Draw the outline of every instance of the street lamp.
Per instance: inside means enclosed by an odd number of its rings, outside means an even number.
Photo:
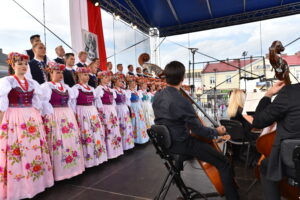
[[[195,67],[194,66],[195,62],[194,61],[195,53],[197,52],[198,48],[189,48],[190,52],[191,50],[193,62],[192,60],[193,63],[192,64],[193,69],[192,67],[192,84],[193,82],[192,86],[193,84],[192,90],[192,95],[193,93],[192,97],[194,94],[195,83],[194,78],[194,73]]]
[[[245,68],[246,64],[245,59],[247,55],[248,52],[246,51],[245,50],[242,54],[242,55],[244,58],[244,71],[245,69],[244,73],[244,77],[245,89],[245,93],[246,91],[246,81],[247,83],[246,76],[246,72]]]
[[[217,120],[217,113],[216,100],[217,100],[216,95],[216,89],[217,85],[216,78],[217,69],[216,68],[213,69],[215,74],[215,78],[214,82],[215,80],[214,94],[214,118],[216,122]]]

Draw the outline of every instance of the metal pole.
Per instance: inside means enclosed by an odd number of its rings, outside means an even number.
[[[246,76],[247,75],[245,71],[244,74],[245,74],[244,76],[245,90],[246,93],[246,87],[247,83]],[[246,66],[245,57],[244,55],[244,68]]]
[[[239,90],[240,88],[241,74],[241,68],[240,59],[238,59],[239,75]]]
[[[190,67],[191,69],[191,61],[189,61],[189,65],[188,76],[188,81],[190,86],[190,82],[191,75],[190,71],[191,73]]]
[[[216,83],[217,79],[216,81],[216,75],[217,69],[214,69],[215,75],[215,80],[214,95],[214,118],[216,122],[217,120],[217,115],[216,111],[217,113],[216,102],[216,98],[217,100],[216,95],[216,90],[217,84]]]
[[[192,93],[194,97],[195,83],[195,79],[194,81],[195,77],[195,69],[194,60],[195,52],[191,52],[193,53],[193,82]]]

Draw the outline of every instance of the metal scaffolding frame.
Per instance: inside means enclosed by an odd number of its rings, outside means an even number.
[[[264,9],[233,15],[201,21],[180,25],[173,26],[159,29],[160,31],[160,37],[164,37],[174,35],[206,30],[241,24],[258,21],[274,18],[286,16],[300,13],[300,2],[296,2],[298,3],[293,3]]]
[[[138,11],[134,6],[131,1],[132,0],[125,0],[133,11],[130,10],[124,6],[116,0],[100,0],[101,8],[107,11],[107,12],[114,13],[120,16],[122,20],[123,20],[129,24],[133,23],[133,24],[137,26],[138,29],[148,35],[149,34],[149,30],[151,27],[144,19]]]

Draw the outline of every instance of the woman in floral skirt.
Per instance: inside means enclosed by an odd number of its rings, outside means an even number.
[[[96,94],[101,97],[102,102],[103,106],[103,109],[99,109],[99,113],[102,118],[103,123],[105,128],[106,144],[107,150],[107,154],[109,159],[115,158],[123,154],[122,139],[120,131],[119,122],[115,105],[114,101],[115,103],[116,94],[113,89],[109,88],[109,86],[108,85],[111,79],[111,73],[107,71],[99,72],[100,84],[96,89]]]
[[[125,90],[123,89],[125,80],[123,75],[121,74],[115,74],[112,80],[114,85],[114,89],[116,94],[116,100],[115,98],[116,105],[116,109],[118,117],[120,127],[120,131],[122,138],[123,150],[133,149],[134,145],[134,141],[132,124],[129,109],[127,103],[129,98]]]
[[[149,138],[146,131],[147,129],[143,111],[141,105],[141,97],[138,93],[136,89],[137,84],[134,76],[128,76],[127,80],[128,82],[129,89],[126,91],[129,93],[130,99],[130,103],[131,115],[133,127],[133,133],[135,141],[135,143],[140,144],[141,144],[145,143],[149,141]]]
[[[8,63],[11,71],[14,75],[5,77],[0,80],[0,199],[16,199],[31,198],[54,184],[53,174],[52,169],[49,152],[46,140],[45,132],[40,112],[42,106],[40,98],[43,94],[39,84],[35,80],[25,78],[25,74],[27,70],[27,66],[28,56],[17,53],[10,53],[8,56]]]
[[[98,114],[97,108],[98,109],[102,108],[102,104],[99,95],[96,95],[94,88],[88,85],[89,75],[90,72],[88,68],[84,67],[79,67],[76,71],[78,78],[78,84],[74,85],[72,89],[74,93],[74,102],[73,100],[74,109],[76,113],[81,135],[81,140],[83,149],[83,153],[85,158],[85,167],[91,167],[96,166],[106,161],[107,161],[107,156],[106,145],[105,141],[104,128]]]
[[[67,179],[82,173],[85,169],[84,164],[84,160],[79,134],[80,134],[75,115],[71,107],[71,99],[74,95],[72,91],[69,87],[61,82],[63,78],[63,73],[65,66],[50,61],[48,70],[52,81],[42,84],[43,94],[44,92],[43,103],[43,116],[47,139],[50,152],[53,169],[54,177],[56,181]]]
[[[154,112],[152,107],[151,98],[151,97],[147,90],[148,88],[148,79],[146,78],[144,78],[139,80],[140,90],[138,91],[141,98],[141,101],[142,109],[144,113],[145,120],[147,129],[149,129],[154,123]]]

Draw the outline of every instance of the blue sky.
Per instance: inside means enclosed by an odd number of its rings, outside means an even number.
[[[248,55],[258,56],[261,54],[260,49],[260,22],[246,24],[228,27],[176,36],[168,37],[162,44],[160,50],[160,60],[159,65],[164,66],[169,62],[176,59],[182,62],[187,66],[190,57],[189,51],[169,41],[176,41],[182,45],[199,48],[199,51],[220,59],[233,58],[240,57],[243,51],[248,51]],[[1,0],[0,13],[0,47],[7,53],[13,51],[21,52],[30,47],[29,38],[31,34],[38,33],[43,35],[43,27],[35,21],[26,13],[14,4],[12,0]],[[298,25],[300,20],[300,15],[296,15],[264,21],[261,22],[263,55],[267,53],[268,48],[273,40],[280,40],[285,44],[300,36],[300,26]],[[69,0],[45,0],[46,8],[46,25],[70,45],[71,43],[70,33],[69,4]],[[119,21],[115,21],[115,30],[116,52],[129,46],[143,39],[143,35],[139,33],[135,33],[131,28]],[[104,37],[105,35],[107,56],[113,55],[113,37],[112,24],[113,20],[111,15],[103,12]],[[136,57],[148,47],[146,43],[135,48],[129,50],[116,57],[116,63],[124,63],[125,66],[130,63],[137,65]],[[17,0],[21,4],[40,20],[43,20],[42,4],[42,0]],[[55,58],[54,48],[62,43],[56,38],[51,33],[47,32],[47,53],[50,58]],[[300,40],[286,49],[286,53],[293,54],[300,49]],[[198,62],[212,60],[196,54],[195,61]],[[67,52],[71,50],[64,45]]]

